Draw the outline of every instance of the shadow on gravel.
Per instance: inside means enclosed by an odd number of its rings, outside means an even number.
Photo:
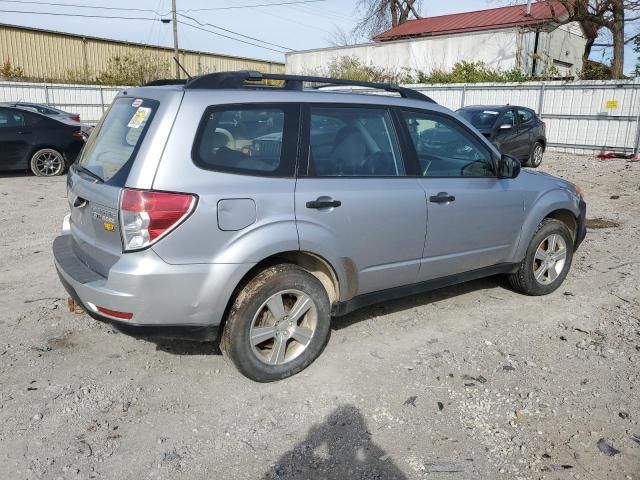
[[[157,349],[169,353],[176,355],[221,355],[222,353],[219,348],[217,342],[202,342],[183,340],[160,339],[156,339],[140,337],[140,339],[151,342],[156,343]]]
[[[279,480],[283,479],[316,478],[341,480],[348,479],[370,479],[403,480],[408,479],[384,451],[373,442],[364,417],[354,405],[343,405],[332,412],[324,423],[312,426],[306,438],[277,460],[268,473],[264,473],[263,480]]]
[[[27,177],[32,176],[30,177],[38,178],[29,171],[25,170],[21,170],[17,171],[1,171],[0,174],[0,179],[7,178],[14,178]]]
[[[479,290],[489,290],[496,289],[512,291],[505,276],[499,275],[494,276],[467,282],[444,288],[395,300],[369,306],[353,312],[343,317],[335,318],[332,323],[332,328],[338,330],[348,327],[355,323],[365,320],[372,317],[391,314],[421,306],[430,303],[445,300],[469,293]]]

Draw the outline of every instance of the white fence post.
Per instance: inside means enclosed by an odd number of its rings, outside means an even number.
[[[545,84],[541,83],[540,87],[539,96],[538,110],[538,114],[541,115],[543,114],[544,98],[545,88]]]
[[[104,98],[103,87],[100,87],[99,89],[100,97],[101,108],[103,115],[105,111],[105,105]]]

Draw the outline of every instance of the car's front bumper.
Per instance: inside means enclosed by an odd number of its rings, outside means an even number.
[[[110,269],[107,279],[85,265],[75,253],[73,248],[74,240],[71,234],[63,234],[55,239],[53,246],[55,265],[62,283],[70,296],[94,318],[111,323],[123,332],[138,336],[191,339],[204,341],[215,339],[228,301],[233,292],[233,287],[250,267],[246,265],[224,264],[171,265],[166,263],[150,249],[132,254],[123,255]],[[127,320],[104,314],[98,307],[118,312],[130,313],[132,317]]]

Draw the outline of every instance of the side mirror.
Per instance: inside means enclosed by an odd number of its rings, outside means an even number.
[[[511,124],[503,124],[498,128],[501,130],[509,130],[513,128],[513,125]]]
[[[499,178],[506,179],[512,179],[516,178],[519,174],[521,169],[521,162],[507,155],[502,155],[499,164]]]

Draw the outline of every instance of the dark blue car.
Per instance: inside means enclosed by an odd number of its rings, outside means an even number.
[[[546,136],[546,125],[533,110],[525,107],[505,105],[507,106],[470,106],[457,110],[457,113],[474,126],[498,148],[503,153],[519,160],[527,166],[535,168],[541,164],[547,143]]]

